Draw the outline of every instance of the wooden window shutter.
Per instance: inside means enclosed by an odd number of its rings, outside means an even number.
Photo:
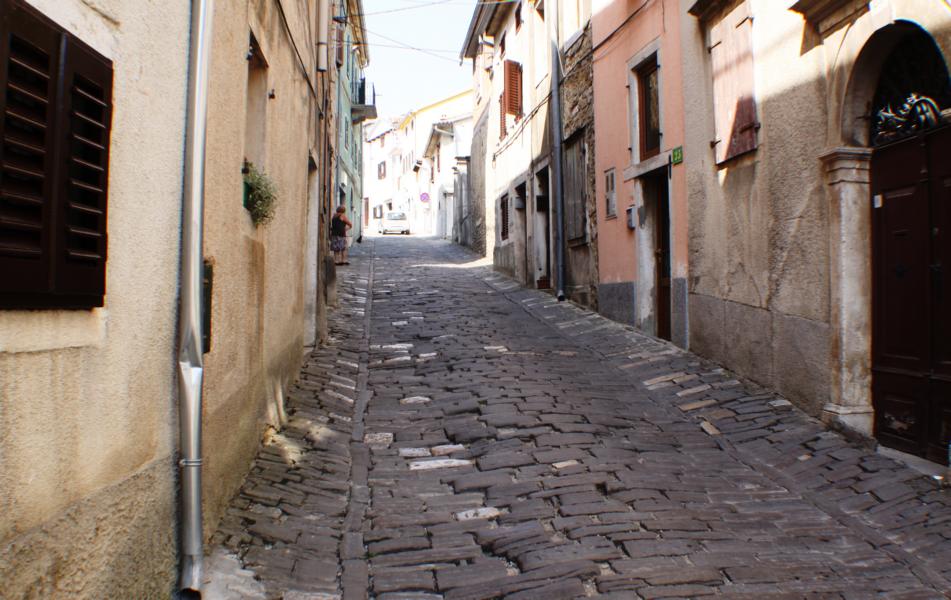
[[[505,112],[517,117],[521,117],[522,105],[522,67],[518,62],[510,60],[505,60],[504,65]]]
[[[584,151],[583,134],[576,136],[566,144],[564,155],[564,187],[566,212],[565,216],[566,236],[567,240],[577,240],[585,237],[586,221],[585,217],[586,205]]]
[[[102,305],[102,296],[105,292],[105,270],[107,254],[107,200],[110,132],[111,127],[113,70],[111,63],[77,40],[69,39],[66,48],[63,87],[64,118],[61,127],[61,163],[56,238],[58,244],[55,260],[55,286],[57,294],[91,296],[98,297],[97,307]]]
[[[56,141],[57,91],[56,78],[60,70],[62,37],[46,23],[20,5],[13,3],[0,14],[0,35],[3,41],[0,81],[4,89],[0,93],[0,188],[0,287],[4,306],[16,306],[17,302],[8,295],[52,292],[53,231],[56,159],[55,155]]]
[[[712,27],[710,33],[714,91],[714,111],[716,131],[716,160],[718,164],[755,149],[757,145],[757,131],[759,126],[755,101],[752,35],[752,20],[748,2],[743,2]]]
[[[335,29],[335,40],[336,62],[338,66],[342,66],[344,64],[345,54],[345,35],[344,26],[341,24],[336,24]]]
[[[503,195],[500,200],[500,236],[501,240],[507,240],[509,236],[509,203],[507,195]]]

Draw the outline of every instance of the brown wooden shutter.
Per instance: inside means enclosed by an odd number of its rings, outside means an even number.
[[[505,100],[504,107],[506,113],[517,117],[521,116],[522,104],[522,69],[520,64],[511,60],[504,61],[504,94]]]
[[[3,10],[0,25],[0,37],[3,41],[0,69],[0,114],[0,254],[0,292],[4,293],[0,305],[15,306],[18,302],[7,294],[47,293],[52,290],[52,243],[54,211],[55,132],[57,111],[56,80],[61,59],[61,36],[46,23],[19,4],[11,4]]]
[[[345,35],[344,26],[341,24],[335,24],[335,42],[336,62],[338,66],[342,66],[344,64],[345,40]]]
[[[509,236],[509,203],[507,195],[503,195],[500,200],[500,234],[501,240],[507,240]]]
[[[748,2],[743,2],[712,27],[710,32],[714,90],[714,109],[716,128],[716,160],[718,164],[755,149],[757,145],[757,131],[759,126],[754,91],[753,52],[752,41],[752,20]]]
[[[111,63],[77,40],[71,39],[67,42],[63,83],[64,118],[61,131],[61,164],[59,194],[62,200],[57,203],[60,210],[57,219],[55,268],[55,292],[62,295],[96,296],[95,301],[84,305],[101,306],[105,287],[105,269],[107,254],[107,203],[109,148],[112,111],[112,89],[113,73]]]
[[[584,152],[583,133],[573,137],[565,146],[564,157],[564,168],[565,216],[566,238],[571,241],[585,237],[586,221],[585,217],[586,205]]]

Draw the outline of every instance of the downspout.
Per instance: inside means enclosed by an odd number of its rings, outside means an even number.
[[[187,108],[180,280],[179,334],[178,362],[179,380],[181,499],[181,557],[179,590],[200,592],[202,579],[203,538],[201,492],[201,429],[203,364],[202,349],[202,245],[208,73],[209,69],[213,0],[192,0]]]
[[[324,72],[328,71],[329,41],[330,5],[330,0],[318,0],[318,16],[317,31],[318,35],[317,46],[317,71]]]
[[[562,170],[562,139],[560,81],[561,73],[559,41],[558,36],[559,25],[558,2],[552,2],[551,29],[551,111],[552,157],[552,173],[555,201],[556,223],[555,240],[556,250],[557,296],[558,301],[565,301],[565,288],[566,270],[564,250],[564,204]]]

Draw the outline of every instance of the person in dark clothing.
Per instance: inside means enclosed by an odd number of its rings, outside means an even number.
[[[347,242],[346,231],[352,228],[352,224],[346,216],[344,206],[338,206],[335,214],[331,221],[331,249],[334,253],[336,265],[349,265],[347,253]]]

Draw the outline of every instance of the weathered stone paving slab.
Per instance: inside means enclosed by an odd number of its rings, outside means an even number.
[[[334,317],[335,342],[315,353],[290,401],[290,425],[266,445],[216,537],[278,598],[287,590],[350,599],[625,598],[947,598],[951,585],[951,496],[914,471],[824,428],[779,397],[693,355],[537,291],[523,290],[450,243],[412,238],[376,239],[373,256],[356,256],[341,282],[346,297]]]

